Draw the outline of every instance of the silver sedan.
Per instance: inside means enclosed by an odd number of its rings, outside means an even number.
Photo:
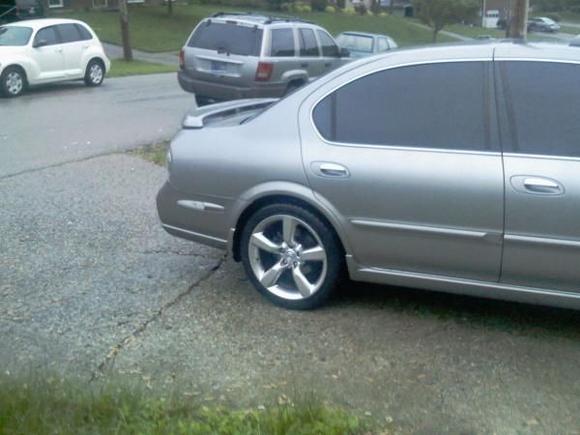
[[[158,211],[164,228],[172,235],[228,249],[234,259],[242,262],[254,287],[273,302],[287,308],[306,309],[322,305],[344,275],[356,280],[580,309],[580,123],[577,116],[580,103],[580,54],[574,47],[533,44],[491,43],[403,50],[353,62],[279,101],[268,99],[241,100],[199,108],[185,118],[183,130],[173,140],[168,158],[169,179],[158,194]]]

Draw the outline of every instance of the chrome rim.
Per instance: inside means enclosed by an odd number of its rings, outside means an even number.
[[[290,215],[274,215],[263,220],[253,229],[249,242],[249,258],[252,271],[259,282],[271,293],[281,298],[289,300],[301,300],[312,296],[319,290],[324,282],[327,271],[327,257],[326,252],[319,236],[308,224],[300,219]]]
[[[7,76],[5,83],[7,91],[12,95],[16,95],[20,93],[24,86],[24,81],[22,75],[17,72],[10,72]]]
[[[89,70],[89,76],[93,84],[98,84],[102,81],[103,77],[103,72],[102,67],[98,64],[92,64]]]

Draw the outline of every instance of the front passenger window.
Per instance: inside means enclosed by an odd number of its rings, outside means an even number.
[[[43,45],[52,45],[59,44],[60,40],[56,30],[56,26],[51,26],[42,29],[38,31],[35,37],[34,42],[35,45],[39,43],[40,41],[44,41],[46,43]]]

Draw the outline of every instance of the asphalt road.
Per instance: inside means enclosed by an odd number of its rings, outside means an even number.
[[[261,298],[248,284],[239,265],[223,258],[223,252],[173,238],[162,231],[158,223],[153,198],[166,175],[164,169],[117,150],[171,136],[191,99],[176,88],[173,75],[142,78],[109,80],[105,88],[94,90],[66,86],[47,89],[15,101],[0,100],[1,143],[0,216],[0,368],[12,376],[53,374],[95,384],[126,378],[152,388],[168,389],[212,403],[229,403],[240,407],[265,405],[283,395],[293,399],[312,392],[326,400],[372,417],[403,433],[520,434],[524,433],[571,434],[580,432],[580,382],[580,313],[410,290],[348,283],[328,306],[315,312],[291,312],[276,308]],[[167,101],[158,92],[160,86],[166,88]],[[70,137],[86,145],[73,146]],[[135,122],[119,123],[128,116]],[[39,125],[54,129],[46,133]]]
[[[15,99],[0,99],[0,177],[37,169],[96,155],[119,151],[171,137],[179,126],[183,115],[194,103],[193,96],[184,92],[179,88],[175,74],[163,74],[105,80],[100,88],[86,88],[82,82],[72,82],[35,88],[22,97]]]

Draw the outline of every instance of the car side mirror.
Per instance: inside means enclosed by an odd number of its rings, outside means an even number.
[[[340,51],[340,57],[342,58],[346,57],[350,57],[350,51],[346,48],[341,48]]]
[[[35,41],[33,44],[33,48],[40,48],[49,45],[48,41],[44,39],[42,39]]]

